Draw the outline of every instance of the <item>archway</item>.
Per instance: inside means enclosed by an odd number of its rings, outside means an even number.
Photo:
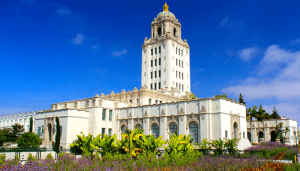
[[[142,130],[142,126],[139,124],[138,124],[134,127],[137,128],[139,129],[140,132]]]
[[[158,124],[154,123],[156,124],[153,124],[151,129],[152,131],[152,136],[153,134],[155,138],[158,138],[159,136],[159,128]]]
[[[169,127],[170,133],[171,135],[175,134],[176,131],[177,133],[177,124],[173,122],[174,123],[171,123]]]
[[[158,37],[160,37],[162,33],[162,30],[160,26],[157,31],[158,33]]]
[[[234,139],[237,139],[238,137],[237,129],[238,125],[237,122],[234,122],[234,126],[233,124],[234,130]]]
[[[264,134],[261,130],[259,133],[259,141],[260,143],[260,138],[264,138]]]
[[[174,37],[176,37],[176,29],[175,27],[173,31]]]
[[[275,131],[271,131],[271,141],[274,142],[276,141],[276,132]]]
[[[127,128],[124,124],[121,128],[121,133],[125,133]]]
[[[194,121],[190,123],[189,128],[189,134],[190,134],[192,139],[194,140],[193,143],[198,143],[198,124]]]
[[[247,132],[247,136],[249,141],[251,142],[251,132]]]

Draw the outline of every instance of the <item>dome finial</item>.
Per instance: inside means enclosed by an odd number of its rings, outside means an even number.
[[[163,11],[170,11],[168,9],[169,7],[165,1],[165,5],[163,7]]]

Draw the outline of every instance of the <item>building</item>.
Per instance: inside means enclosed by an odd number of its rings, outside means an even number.
[[[29,131],[30,121],[31,116],[33,119],[33,124],[34,122],[35,124],[35,120],[36,112],[34,111],[31,112],[20,113],[18,114],[6,115],[0,116],[0,129],[8,128],[12,128],[12,124],[13,125],[17,123],[21,125],[24,125],[25,132]],[[33,125],[33,130],[34,128],[34,124]]]
[[[249,120],[247,123],[247,136],[250,142],[253,143],[257,143],[261,141],[276,141],[276,134],[275,136],[276,127],[279,123],[283,124],[282,128],[284,129],[289,128],[290,131],[285,135],[286,139],[287,137],[286,144],[291,145],[296,145],[298,142],[297,125],[297,121],[292,119],[281,117],[281,119],[277,119],[265,120],[261,122],[256,121],[252,121],[252,133],[253,135],[251,137],[251,123]],[[262,139],[261,140],[257,137],[262,137]]]
[[[186,40],[181,40],[181,25],[176,18],[174,14],[169,11],[166,3],[161,11],[151,24],[151,39],[146,38],[142,47],[142,61],[141,86],[140,90],[135,88],[131,91],[126,92],[123,89],[120,94],[112,92],[108,95],[103,94],[88,98],[53,104],[51,105],[51,109],[37,112],[35,118],[34,131],[43,139],[42,146],[51,146],[54,142],[56,128],[55,117],[59,118],[61,126],[61,146],[66,149],[77,137],[81,132],[95,136],[99,134],[106,134],[111,135],[116,134],[119,139],[121,138],[121,133],[128,129],[133,129],[137,127],[144,129],[145,134],[152,134],[156,136],[163,136],[163,139],[169,139],[169,133],[173,134],[176,130],[180,134],[190,134],[195,142],[200,142],[205,138],[208,140],[216,140],[226,138],[235,138],[239,139],[239,150],[252,146],[246,136],[247,136],[246,105],[228,99],[218,98],[205,98],[191,99],[190,82],[190,48]]]

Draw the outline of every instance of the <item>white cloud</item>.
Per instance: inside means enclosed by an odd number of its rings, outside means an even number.
[[[93,50],[95,50],[99,49],[99,46],[98,45],[94,45],[90,48]]]
[[[246,48],[241,51],[240,50],[239,57],[244,61],[249,62],[254,57],[256,52],[257,52],[257,48],[253,48],[254,47],[250,48]]]
[[[124,50],[119,50],[112,53],[113,56],[117,56],[120,57],[125,54],[127,53],[127,49],[122,49]]]
[[[268,47],[262,60],[258,66],[257,70],[261,74],[257,77],[251,77],[247,79],[242,83],[238,85],[222,89],[223,93],[228,93],[236,95],[239,95],[239,93],[242,93],[244,97],[248,100],[275,98],[278,100],[288,100],[292,98],[300,98],[300,51],[293,53],[279,48],[276,44]],[[277,75],[273,78],[269,77],[269,74],[265,74],[272,71],[276,69]]]
[[[56,14],[63,16],[69,15],[73,12],[69,9],[67,8],[61,8],[56,10]]]
[[[78,35],[74,38],[73,39],[73,43],[76,44],[81,44],[85,38],[82,34],[76,34]]]
[[[227,24],[228,20],[227,16],[226,18],[221,21],[219,25],[223,25]]]
[[[277,103],[279,104],[267,105],[263,105],[263,107],[266,111],[268,113],[272,113],[273,109],[274,105],[280,116],[284,116],[285,118],[289,118],[294,119],[299,121],[300,119],[299,113],[300,109],[300,103]]]

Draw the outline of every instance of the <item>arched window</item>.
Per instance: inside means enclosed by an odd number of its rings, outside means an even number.
[[[275,131],[271,131],[271,141],[275,142],[276,140],[276,132]]]
[[[251,132],[247,132],[247,136],[250,143],[251,143]]]
[[[158,37],[160,37],[162,33],[161,27],[159,27],[157,31],[158,31]]]
[[[237,122],[234,122],[234,126],[233,124],[234,130],[234,139],[237,139],[238,137],[238,136],[237,133],[238,135],[237,130],[237,126],[238,128]]]
[[[175,27],[173,31],[174,37],[176,36],[176,29]]]
[[[153,134],[155,138],[158,138],[159,136],[159,126],[157,124],[153,124],[151,130],[152,128],[152,136]]]
[[[125,132],[127,128],[124,124],[121,128],[121,133],[125,133]]]
[[[191,139],[193,139],[193,143],[198,143],[198,124],[195,122],[191,122],[189,126],[189,134],[191,135]]]
[[[169,127],[170,133],[172,135],[177,131],[177,127],[176,123],[172,122],[174,123],[171,123]]]

